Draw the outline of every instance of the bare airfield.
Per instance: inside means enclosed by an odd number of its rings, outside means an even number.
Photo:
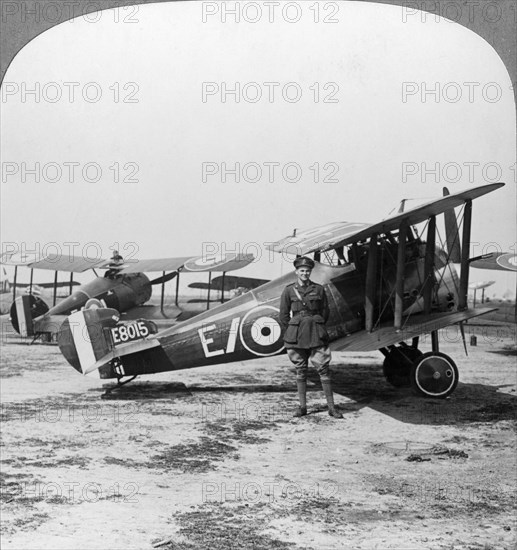
[[[20,549],[241,549],[508,549],[516,547],[516,447],[515,424],[517,406],[516,325],[478,321],[467,326],[467,342],[476,334],[477,346],[468,346],[469,357],[465,357],[458,333],[453,328],[441,332],[440,349],[454,358],[460,370],[460,382],[454,394],[446,401],[417,398],[410,389],[390,387],[383,378],[381,353],[334,354],[333,365],[337,404],[345,416],[341,421],[329,418],[315,371],[307,396],[311,415],[301,419],[290,418],[296,403],[295,379],[286,355],[242,363],[159,374],[138,379],[108,396],[102,396],[114,382],[81,376],[68,365],[55,345],[27,345],[14,338],[3,339],[0,376],[2,408],[1,473],[2,549]]]

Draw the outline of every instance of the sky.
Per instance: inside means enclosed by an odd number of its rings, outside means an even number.
[[[383,218],[404,199],[440,197],[444,184],[453,192],[495,181],[507,182],[503,189],[474,201],[471,256],[498,249],[516,251],[516,158],[515,105],[507,69],[491,46],[470,30],[444,19],[403,16],[402,7],[360,2],[304,2],[270,13],[265,3],[239,2],[239,21],[215,2],[156,3],[123,10],[108,10],[60,24],[36,38],[20,51],[7,71],[2,87],[1,118],[2,177],[1,182],[1,239],[3,252],[13,247],[108,257],[115,246],[126,257],[146,258],[197,255],[207,251],[253,251],[259,258],[241,274],[272,278],[292,267],[257,245],[283,238],[294,230],[339,221],[375,222]],[[472,272],[470,280],[497,280],[487,295],[515,293],[515,273]]]

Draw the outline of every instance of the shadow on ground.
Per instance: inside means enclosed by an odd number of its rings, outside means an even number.
[[[415,395],[410,388],[395,388],[385,381],[380,365],[353,365],[340,363],[333,365],[333,387],[335,393],[348,399],[348,403],[341,403],[339,407],[344,414],[357,412],[364,407],[369,407],[381,413],[403,422],[414,424],[438,424],[447,425],[517,419],[517,397],[499,391],[503,386],[459,382],[458,386],[453,395],[446,399],[437,399],[425,398]],[[182,383],[142,382],[135,381],[108,394],[103,394],[103,399],[118,400],[186,399],[206,396],[223,395],[229,393],[254,395],[284,393],[290,394],[288,399],[295,403],[296,389],[294,374],[285,370],[278,378],[278,383],[261,384],[257,379],[256,373],[250,373],[249,377],[238,375],[239,383],[234,383],[231,377],[226,384],[201,383],[187,386]],[[321,386],[317,372],[309,370],[308,398],[312,392],[321,392]],[[322,408],[315,413],[322,412],[326,409]],[[89,392],[99,392],[97,388]]]

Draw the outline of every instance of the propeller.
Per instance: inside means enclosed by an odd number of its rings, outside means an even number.
[[[151,281],[151,285],[155,285],[165,283],[173,279],[178,275],[178,271],[175,271],[168,274],[164,275],[163,275]]]

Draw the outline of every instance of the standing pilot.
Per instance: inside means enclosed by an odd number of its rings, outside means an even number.
[[[329,368],[331,356],[328,344],[329,338],[325,325],[329,315],[328,301],[323,287],[311,281],[310,276],[315,262],[307,257],[298,257],[294,262],[297,278],[296,282],[286,286],[281,296],[280,307],[280,323],[284,332],[284,342],[289,358],[296,368],[296,376],[298,393],[300,405],[294,416],[298,418],[307,414],[306,399],[306,386],[309,357],[313,366],[317,369],[328,405],[329,415],[335,418],[343,418],[342,414],[337,411],[334,405]]]

